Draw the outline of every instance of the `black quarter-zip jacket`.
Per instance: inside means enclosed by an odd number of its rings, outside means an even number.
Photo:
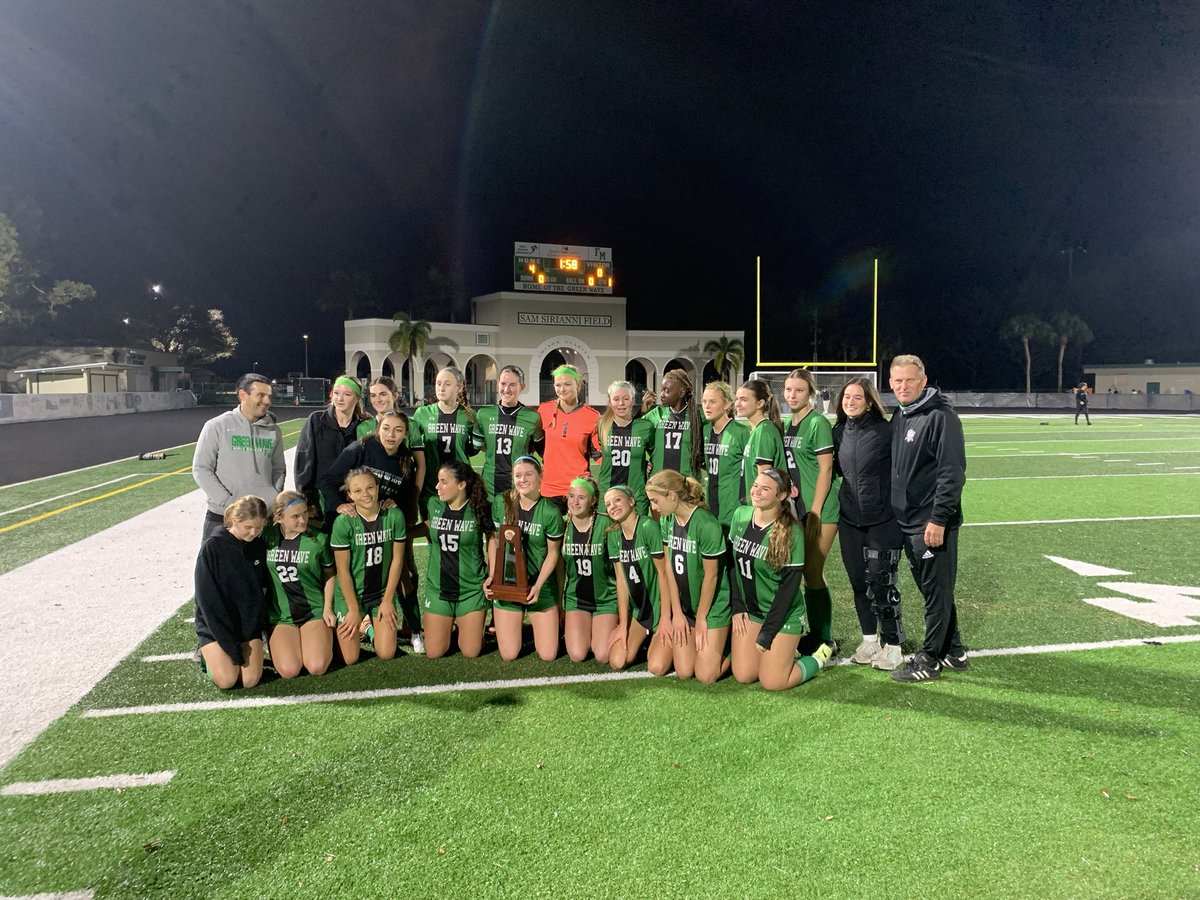
[[[891,502],[901,528],[908,533],[920,532],[930,522],[949,528],[958,528],[962,523],[961,495],[966,478],[965,442],[961,423],[952,405],[937,389],[927,387],[922,397],[908,407],[900,406],[892,416],[892,465]]]

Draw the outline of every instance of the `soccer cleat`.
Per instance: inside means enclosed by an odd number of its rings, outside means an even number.
[[[834,654],[834,648],[823,642],[811,655],[822,668],[826,666]]]
[[[884,671],[893,671],[900,667],[904,660],[900,645],[892,645],[884,644],[870,664],[875,668]]]
[[[967,652],[964,649],[955,654],[949,654],[941,659],[941,666],[947,670],[956,671],[966,671],[969,667],[969,661]]]
[[[411,646],[413,654],[422,655],[426,654],[425,643],[423,637],[423,633],[419,632],[413,632],[411,635]]]
[[[870,665],[882,648],[878,640],[863,640],[856,649],[850,659],[851,663],[859,665]]]
[[[941,673],[941,665],[937,660],[927,653],[920,651],[913,656],[904,667],[890,672],[890,678],[898,682],[915,683],[937,679]]]

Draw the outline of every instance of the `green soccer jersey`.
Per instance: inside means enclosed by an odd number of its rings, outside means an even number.
[[[655,425],[644,417],[633,420],[624,427],[612,421],[606,437],[602,442],[598,431],[593,434],[592,449],[600,458],[598,483],[601,497],[614,485],[626,485],[633,493],[636,507],[639,513],[645,514],[650,509],[645,489],[647,465],[655,435]]]
[[[764,417],[754,426],[749,428],[749,433],[743,453],[743,475],[741,500],[744,504],[749,502],[750,488],[758,474],[758,465],[764,464],[786,472],[786,458],[781,431],[770,420]]]
[[[727,530],[734,510],[741,503],[743,486],[743,455],[750,431],[744,422],[730,418],[720,432],[715,432],[711,423],[706,423],[704,432],[706,469],[706,494],[709,510]]]
[[[660,518],[661,538],[666,548],[666,562],[679,594],[681,608],[690,625],[695,626],[697,610],[700,604],[704,574],[704,560],[717,560],[717,581],[714,595],[706,621],[709,627],[723,627],[729,625],[731,617],[728,575],[727,570],[728,558],[726,537],[717,518],[704,507],[696,507],[685,525],[679,522],[673,514]]]
[[[479,523],[469,502],[456,510],[436,497],[430,500],[428,524],[430,529],[427,573],[424,582],[427,610],[435,600],[455,605],[465,604],[469,607],[483,608],[484,601],[483,586],[487,576],[486,545],[487,537],[494,532],[491,519]]]
[[[328,571],[334,564],[327,537],[324,533],[310,530],[291,539],[284,539],[279,525],[273,523],[264,530],[263,537],[267,546],[267,558],[273,591],[273,600],[268,609],[268,620],[271,625],[283,624],[299,626],[313,619],[320,619],[324,612],[324,587]]]
[[[610,519],[601,514],[595,514],[591,528],[581,532],[569,516],[565,523],[563,551],[566,580],[563,598],[564,611],[577,610],[597,614],[615,614],[617,610],[613,563],[608,556],[605,534],[612,523]]]
[[[541,569],[547,558],[550,542],[562,541],[564,530],[563,517],[552,503],[540,497],[530,509],[519,508],[518,513],[527,572],[528,583],[532,586],[538,577]],[[543,585],[534,604],[523,604],[506,601],[495,601],[501,608],[525,611],[540,611],[554,606],[556,602],[555,578],[550,577]],[[497,527],[504,525],[504,509],[494,504],[492,510],[501,512],[495,523]]]
[[[737,581],[735,593],[741,602],[734,605],[743,608],[756,621],[761,623],[776,604],[787,610],[783,633],[799,633],[803,630],[805,609],[798,575],[804,565],[804,534],[798,523],[791,524],[791,553],[787,563],[781,570],[774,570],[766,561],[769,536],[775,524],[760,528],[753,522],[753,507],[742,506],[734,513],[730,534],[735,570],[732,575]],[[795,589],[790,596],[781,596],[780,587],[782,583],[795,584]]]
[[[607,546],[608,554],[619,576],[626,584],[630,606],[630,615],[648,631],[653,631],[658,625],[660,610],[660,592],[658,584],[658,572],[653,558],[663,558],[664,550],[660,529],[653,519],[639,516],[636,521],[633,538],[626,538],[620,527],[608,532]]]
[[[692,443],[690,406],[677,413],[665,406],[655,406],[641,418],[652,424],[655,429],[651,455],[651,475],[666,469],[675,470],[686,476],[695,476],[691,465]],[[703,439],[698,434],[695,439]]]
[[[477,451],[482,447],[484,454],[483,479],[489,498],[512,488],[512,471],[515,461],[522,456],[531,455],[531,445],[542,436],[541,418],[535,409],[518,404],[514,409],[501,406],[486,406],[476,411],[476,424],[471,433],[471,446]]]
[[[439,468],[446,462],[456,460],[469,463],[471,456],[479,449],[472,445],[472,432],[474,427],[466,411],[461,408],[445,414],[436,403],[417,408],[410,418],[410,446],[424,450],[426,467],[424,483],[421,494],[424,502],[434,495],[437,481]]]
[[[367,521],[359,515],[339,515],[334,523],[329,545],[333,551],[348,550],[350,555],[350,572],[360,611],[374,613],[381,604],[386,586],[396,544],[406,541],[404,516],[398,508],[380,509],[374,521]],[[340,618],[349,610],[339,581],[335,579],[334,607]]]
[[[800,492],[797,503],[799,513],[811,511],[819,472],[818,456],[827,455],[832,459],[834,444],[831,424],[825,416],[814,409],[810,410],[799,422],[787,426],[784,437],[789,476]],[[821,510],[821,522],[828,524],[837,524],[840,509],[839,494],[841,480],[835,474]]]

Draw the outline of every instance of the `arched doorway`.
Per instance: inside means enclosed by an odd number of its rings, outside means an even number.
[[[543,342],[530,358],[529,373],[538,373],[538,382],[530,386],[537,392],[531,397],[521,397],[525,403],[535,403],[555,398],[552,373],[554,369],[563,364],[571,365],[579,371],[583,379],[580,401],[590,404],[592,395],[602,399],[605,385],[599,385],[599,366],[594,354],[589,346],[577,338],[562,335]]]
[[[631,359],[626,365],[624,374],[625,380],[635,385],[640,395],[643,390],[657,390],[657,367],[648,359],[642,357]]]
[[[676,357],[667,362],[663,368],[663,375],[676,370],[682,370],[684,374],[688,376],[694,387],[696,384],[696,369],[692,360],[685,358]]]
[[[436,397],[434,389],[437,373],[445,367],[459,368],[454,358],[443,352],[434,352],[426,360],[423,368],[424,398],[414,398],[423,401]]]
[[[721,381],[721,376],[711,359],[704,364],[702,375],[702,384],[706,385],[714,381]]]
[[[369,357],[364,352],[360,355],[357,355],[353,363],[352,375],[357,378],[360,382],[367,383],[372,377],[372,365]]]
[[[467,394],[473,407],[496,403],[497,391],[498,367],[496,361],[488,354],[478,354],[468,360],[464,371],[467,387]]]

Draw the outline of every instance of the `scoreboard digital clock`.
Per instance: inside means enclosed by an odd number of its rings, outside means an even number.
[[[612,295],[614,283],[611,248],[588,247],[516,242],[514,246],[514,290]]]

